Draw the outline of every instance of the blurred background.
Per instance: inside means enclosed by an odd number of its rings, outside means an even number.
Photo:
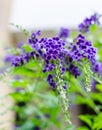
[[[12,10],[9,21],[12,22],[22,25],[26,28],[33,29],[31,28],[36,29],[40,28],[41,30],[44,29],[49,30],[49,29],[53,30],[58,29],[63,26],[66,26],[70,28],[75,28],[82,20],[85,16],[89,16],[94,12],[100,12],[101,14],[102,9],[101,7],[102,1],[100,1],[94,0],[94,2],[91,0],[90,1],[86,0],[87,1],[75,0],[77,1],[71,0],[51,0],[30,0],[25,2],[25,0],[13,0],[12,6]]]
[[[92,0],[84,0],[86,1],[78,0],[0,0],[0,61],[1,61],[5,55],[5,48],[8,47],[14,46],[16,43],[23,42],[27,40],[27,37],[19,30],[9,23],[13,23],[21,26],[26,29],[31,31],[34,30],[34,31],[40,29],[43,33],[44,36],[48,36],[48,37],[56,35],[61,27],[66,27],[70,29],[76,29],[78,25],[86,16],[90,16],[93,12],[97,12],[102,13],[102,1]],[[7,97],[3,98],[0,98],[0,113],[4,110],[5,116],[1,114],[0,114],[0,120],[0,121],[7,122],[4,124],[1,122],[0,129],[7,128],[8,130],[12,130],[13,125],[13,121],[14,117],[15,114],[13,112],[9,111],[8,107],[12,105],[13,103],[12,99],[6,98]],[[0,81],[0,96],[3,97],[8,93],[12,91],[3,80],[3,82]],[[2,61],[0,67],[3,65]],[[5,109],[6,107],[7,111],[5,113]],[[77,115],[77,111],[73,111],[76,113]],[[0,70],[2,73],[2,68]],[[7,80],[9,80],[9,76]],[[79,122],[75,123],[78,124],[78,123]]]

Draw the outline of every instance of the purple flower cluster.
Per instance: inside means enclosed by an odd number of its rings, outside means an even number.
[[[34,59],[36,56],[38,59],[39,55],[37,52],[33,51],[29,53],[22,52],[24,53],[19,56],[15,56],[12,60],[12,65],[15,67],[19,67],[17,66],[25,65],[23,64],[29,62],[30,59]],[[38,42],[37,35],[38,37],[41,33],[39,30],[38,31],[31,34],[31,38],[29,39],[28,40],[31,45],[31,46],[37,43]]]
[[[36,56],[38,58],[40,56],[39,53],[35,52],[35,50],[28,53],[24,52],[24,51],[23,49],[23,54],[22,54],[19,56],[15,56],[12,61],[12,65],[16,67],[19,66],[24,65],[24,63],[26,63],[30,61],[30,59],[34,59]],[[39,29],[38,31],[31,34],[31,38],[28,39],[28,41],[30,44],[32,46],[38,42],[37,36],[41,35],[41,33]],[[21,45],[20,47],[22,47]]]
[[[51,71],[55,69],[55,65],[57,61],[60,66],[62,71],[63,71],[62,66],[61,68],[61,64],[63,60],[64,56],[63,56],[65,52],[66,48],[65,50],[65,42],[58,37],[48,38],[44,38],[38,39],[36,38],[32,40],[32,36],[30,40],[29,38],[29,42],[34,50],[41,56],[44,61],[45,65],[43,71],[44,72]]]
[[[93,70],[94,72],[100,74],[98,75],[102,76],[102,63],[98,62],[96,62],[93,66]],[[96,85],[100,83],[94,79],[91,84],[91,91],[97,91]]]
[[[54,80],[54,76],[51,74],[49,74],[47,78],[47,81],[52,88],[55,89],[57,86],[55,81]]]
[[[93,47],[91,42],[86,39],[83,35],[80,34],[75,38],[73,43],[69,43],[71,44],[68,46],[69,51],[68,55],[69,59],[69,61],[67,69],[69,72],[77,78],[79,76],[80,76],[81,73],[79,69],[73,62],[75,62],[75,61],[79,63],[82,62],[83,59],[88,59],[94,69],[94,70],[98,71],[99,65],[96,64],[96,49]]]
[[[81,73],[80,72],[78,68],[78,67],[73,64],[70,64],[68,68],[67,69],[71,74],[75,76],[76,79],[78,76],[80,76]]]
[[[11,62],[12,60],[15,56],[11,54],[9,54],[5,56],[4,61],[7,62]]]
[[[48,38],[39,38],[39,39],[36,37],[40,35],[40,31],[38,31],[36,32],[31,34],[31,36],[28,40],[28,42],[32,48],[33,50],[33,51],[29,53],[25,53],[19,56],[17,56],[13,59],[12,64],[12,65],[16,67],[22,65],[26,64],[25,63],[29,62],[30,59],[34,59],[36,57],[40,57],[44,62],[43,73],[48,72],[50,73],[47,78],[47,80],[50,85],[54,90],[57,86],[56,84],[55,77],[56,77],[54,73],[56,72],[56,69],[59,69],[61,75],[63,75],[65,71],[67,71],[73,75],[77,78],[81,73],[78,67],[73,63],[74,61],[79,62],[80,62],[85,58],[89,60],[91,64],[94,64],[95,66],[96,61],[95,57],[96,53],[96,49],[93,47],[91,42],[87,40],[86,39],[83,35],[79,34],[74,40],[74,43],[72,43],[68,46],[64,40],[58,37]],[[93,68],[97,69],[97,65]]]
[[[30,59],[34,59],[34,58],[36,55],[34,51],[31,51],[33,52],[23,54],[19,56],[15,56],[12,60],[12,65],[15,67],[19,67],[17,66],[25,65],[23,64],[29,62]]]
[[[38,36],[42,35],[41,34],[41,31],[39,29],[37,32],[33,32],[31,35],[31,38],[28,39],[28,43],[30,43],[32,45],[36,44],[38,41],[37,35]]]
[[[101,75],[102,75],[102,63],[98,62],[96,62],[93,66],[93,71]]]
[[[80,32],[85,32],[85,33],[89,31],[90,26],[93,24],[99,24],[99,20],[100,16],[98,13],[94,13],[94,14],[90,16],[90,18],[83,19],[85,20],[80,24],[79,25],[78,27]]]
[[[80,75],[80,73],[78,69],[75,65],[73,65],[71,61],[72,61],[72,57],[69,57],[69,52],[67,48],[66,50],[66,46],[65,41],[64,41],[58,37],[48,38],[41,38],[39,39],[36,37],[40,35],[40,31],[36,32],[31,34],[31,38],[28,39],[28,43],[30,44],[34,51],[33,51],[29,53],[25,53],[19,56],[16,56],[12,61],[12,65],[16,67],[19,66],[23,65],[28,62],[29,62],[30,59],[34,59],[34,57],[41,57],[44,61],[44,65],[43,72],[50,72],[55,70],[57,65],[58,65],[61,73],[63,75],[65,71],[68,71],[76,77]],[[49,74],[47,80],[50,85],[53,89],[56,88],[56,84],[54,80],[55,76],[51,74]],[[66,63],[65,61],[66,57],[70,59],[66,65]]]
[[[78,61],[80,61],[85,58],[86,58],[93,64],[97,61],[95,59],[96,53],[96,49],[93,47],[91,42],[86,39],[83,35],[79,34],[75,40],[75,44],[73,43],[70,44],[69,49],[70,49],[69,53],[69,57],[73,58],[72,59],[72,60],[80,62]]]
[[[58,36],[63,39],[65,40],[67,37],[68,39],[69,33],[70,32],[68,28],[61,28]]]

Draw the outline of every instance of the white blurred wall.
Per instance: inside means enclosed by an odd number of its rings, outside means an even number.
[[[12,14],[11,17],[10,22],[16,23],[23,26],[27,28],[32,28],[49,29],[53,29],[58,28],[62,26],[75,27],[82,21],[84,17],[89,15],[94,12],[97,12],[102,13],[102,0],[13,0]]]

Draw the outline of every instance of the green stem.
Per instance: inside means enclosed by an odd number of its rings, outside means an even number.
[[[69,102],[66,90],[62,87],[64,86],[59,85],[58,87],[57,85],[57,89],[59,96],[59,102],[60,100],[62,110],[65,116],[66,120],[69,124],[72,124],[70,120],[69,114],[68,110],[69,112],[69,104],[68,106]]]
[[[64,85],[63,81],[64,82],[62,78],[64,76],[62,75],[61,74],[58,67],[56,67],[56,74],[57,88],[57,93],[59,97],[59,101],[63,112],[67,122],[69,123],[67,124],[72,124],[70,120],[69,111],[69,100],[68,97],[69,99],[67,92],[67,90],[63,87]]]
[[[56,64],[55,73],[56,71],[56,75],[55,79],[57,83],[57,96],[59,97],[59,101],[63,112],[66,120],[68,123],[68,124],[72,124],[71,120],[70,122],[69,109],[69,98],[67,92],[67,90],[62,86],[66,85],[64,84],[63,75],[62,76],[60,69],[59,64],[58,62],[58,67]]]
[[[91,80],[91,74],[90,70],[91,70],[89,62],[84,62],[83,67],[84,76],[85,80],[86,88],[87,92],[91,91],[91,84],[90,86],[91,82],[90,84]]]

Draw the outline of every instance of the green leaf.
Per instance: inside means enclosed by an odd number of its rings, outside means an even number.
[[[87,123],[87,125],[91,127],[92,125],[92,121],[91,120],[92,116],[90,115],[80,115],[79,118],[86,123]]]
[[[97,24],[94,24],[90,26],[90,32],[92,33],[96,32],[98,28]]]
[[[33,71],[26,68],[24,67],[26,66],[21,66],[23,67],[17,67],[13,70],[14,74],[22,76],[23,75],[24,76],[28,76],[30,78],[35,76],[35,73]]]
[[[14,80],[11,82],[13,87],[25,87],[30,83],[26,80]]]
[[[93,100],[98,101],[101,103],[102,103],[102,93],[99,93],[91,92],[90,95],[91,96]]]
[[[27,52],[31,52],[32,50],[31,46],[26,44],[27,45],[23,45],[22,48]]]
[[[23,90],[20,92],[15,92],[8,94],[17,102],[29,102],[27,101],[31,100],[31,93],[27,92],[27,93]]]
[[[102,91],[102,84],[97,84],[96,87],[101,93]],[[102,95],[101,94],[101,96],[102,96]]]
[[[77,95],[77,99],[76,103],[79,104],[85,104],[91,107],[92,108],[96,107],[95,106],[94,103],[91,99],[87,97],[87,98],[80,96],[82,95]]]
[[[78,130],[90,130],[90,129],[84,126],[82,126],[77,129]]]
[[[99,116],[98,114],[94,119],[94,122],[92,126],[93,129],[97,130],[101,130],[102,128],[102,111],[100,114],[99,112]]]

